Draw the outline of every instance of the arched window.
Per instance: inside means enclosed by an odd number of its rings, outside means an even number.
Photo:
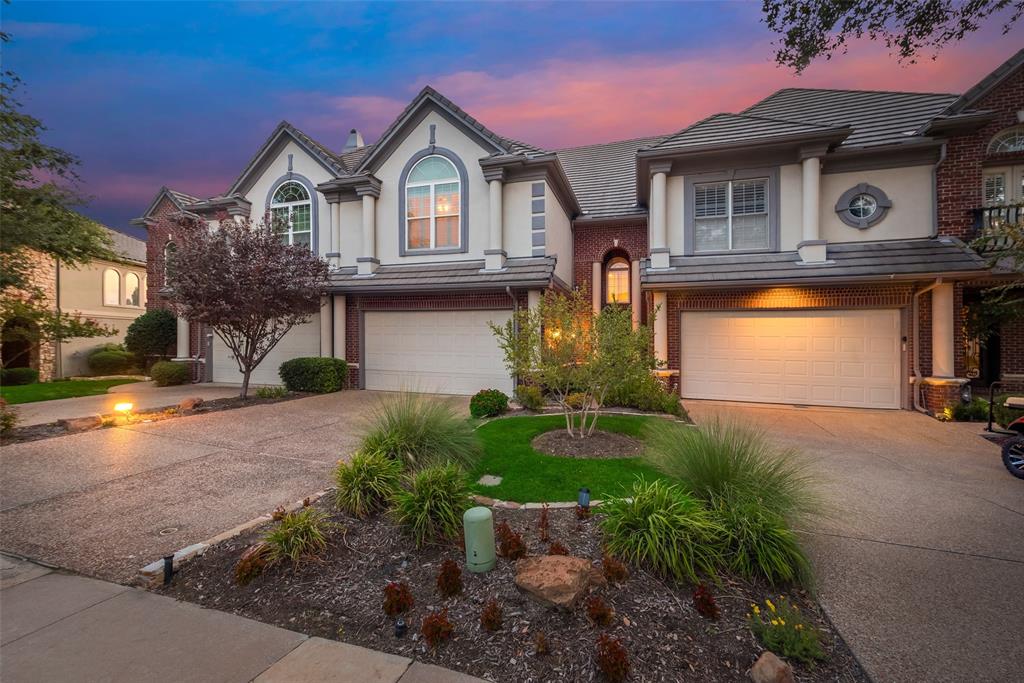
[[[312,246],[312,202],[308,191],[299,182],[289,181],[282,184],[274,193],[270,206],[272,226],[273,230],[285,244]]]
[[[140,306],[141,294],[140,280],[137,274],[130,272],[125,276],[125,296],[124,305],[136,307]]]
[[[631,278],[629,261],[625,257],[617,256],[610,259],[605,265],[605,304],[627,304],[631,303],[630,292],[630,282]]]
[[[120,303],[120,274],[116,270],[107,268],[103,274],[103,303],[107,306],[118,306]]]
[[[166,243],[163,251],[164,265],[164,285],[167,285],[173,274],[171,261],[172,257],[176,254],[177,248],[175,243],[170,241]]]
[[[1024,125],[1012,127],[997,134],[990,143],[988,150],[989,154],[998,154],[1024,151]]]
[[[453,163],[443,156],[431,155],[423,158],[411,169],[406,180],[406,249],[411,250],[459,248],[461,231],[460,216],[462,189],[459,174]]]

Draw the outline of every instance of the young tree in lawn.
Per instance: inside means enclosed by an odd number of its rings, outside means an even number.
[[[328,264],[304,245],[285,245],[262,221],[235,221],[225,217],[216,229],[210,229],[205,221],[188,217],[181,221],[176,232],[176,249],[169,257],[168,299],[175,313],[189,320],[208,325],[230,350],[243,377],[240,396],[246,398],[251,373],[294,326],[308,322],[320,306],[320,297],[328,276]]]

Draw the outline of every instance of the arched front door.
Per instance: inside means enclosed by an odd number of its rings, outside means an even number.
[[[33,346],[33,341],[35,337],[36,324],[32,321],[24,318],[13,318],[4,324],[0,338],[0,359],[4,368],[23,368],[32,367],[34,359]]]

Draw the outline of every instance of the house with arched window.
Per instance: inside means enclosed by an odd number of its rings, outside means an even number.
[[[150,306],[160,306],[167,252],[174,249],[174,220],[183,213],[206,218],[212,226],[244,217],[260,219],[285,243],[314,251],[331,265],[320,310],[307,324],[294,328],[255,372],[253,383],[277,385],[280,362],[298,356],[334,356],[348,361],[352,387],[468,394],[483,388],[514,389],[489,324],[503,324],[519,309],[537,305],[545,291],[583,290],[597,312],[608,306],[628,308],[635,324],[650,325],[664,381],[684,398],[939,411],[955,399],[977,371],[965,333],[965,301],[993,281],[1021,274],[999,272],[968,244],[980,225],[1010,218],[1024,198],[1024,50],[963,95],[794,88],[779,91],[737,113],[720,113],[661,135],[552,150],[498,134],[432,87],[425,87],[370,145],[355,130],[334,149],[282,121],[224,193],[205,200],[163,187],[138,222],[148,227]],[[237,366],[217,337],[186,320],[179,320],[178,358],[194,363],[196,379],[239,382]],[[1008,321],[1002,330],[999,361],[983,380],[1024,378],[1024,333]]]

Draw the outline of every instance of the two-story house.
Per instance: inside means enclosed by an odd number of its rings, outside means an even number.
[[[597,309],[610,303],[631,306],[635,321],[653,325],[656,350],[671,384],[683,397],[857,407],[937,409],[957,396],[963,382],[962,283],[992,276],[986,263],[943,225],[937,187],[950,142],[945,132],[929,128],[944,117],[961,121],[971,117],[948,112],[963,99],[955,95],[798,89],[782,90],[736,114],[718,114],[669,135],[552,151],[500,136],[430,87],[424,89],[372,145],[353,131],[343,150],[336,153],[283,122],[223,196],[203,200],[163,188],[140,221],[149,227],[150,305],[160,305],[164,256],[173,246],[173,217],[184,211],[216,220],[271,214],[288,220],[280,239],[310,247],[329,261],[333,269],[320,312],[309,324],[292,330],[253,376],[256,383],[276,383],[279,362],[299,355],[328,355],[348,360],[356,387],[466,393],[488,387],[513,388],[487,322],[503,323],[517,307],[535,306],[546,289],[584,288]],[[179,321],[179,357],[198,360],[197,377],[238,382],[237,368],[222,344],[186,321]]]

